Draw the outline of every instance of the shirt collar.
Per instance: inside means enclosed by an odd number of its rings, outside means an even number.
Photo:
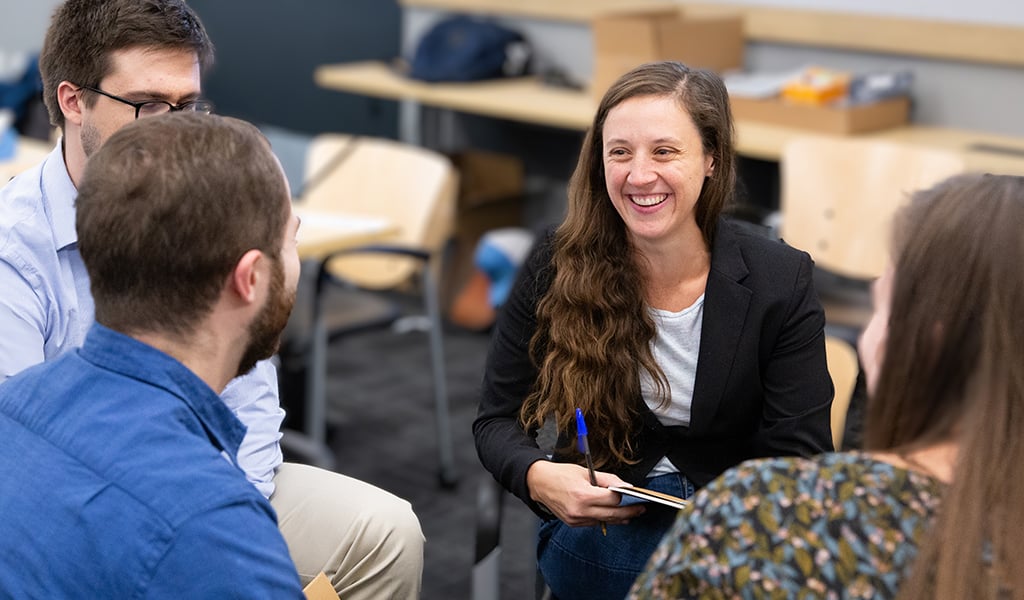
[[[63,139],[60,138],[54,149],[45,159],[42,169],[42,189],[44,200],[49,206],[55,242],[59,251],[77,242],[77,234],[75,224],[75,202],[78,192],[69,175],[63,155]]]
[[[195,374],[174,358],[142,342],[95,322],[90,330],[79,352],[82,358],[98,366],[147,383],[160,388],[179,398],[196,414],[218,449],[228,453],[233,461],[237,465],[237,452],[246,431],[245,427],[212,389]]]

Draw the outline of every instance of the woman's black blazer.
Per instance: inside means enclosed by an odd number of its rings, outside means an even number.
[[[728,468],[750,458],[787,455],[807,456],[831,450],[830,412],[833,390],[826,363],[824,344],[824,314],[812,284],[813,263],[807,254],[723,219],[719,222],[714,239],[705,296],[701,338],[689,427],[663,427],[637,396],[643,420],[637,438],[639,463],[615,470],[620,477],[637,485],[662,456],[666,456],[699,488]],[[481,401],[473,429],[479,458],[494,477],[541,516],[550,516],[530,500],[525,474],[533,462],[549,458],[517,422],[520,406],[534,384],[537,372],[528,356],[528,346],[536,325],[536,305],[550,285],[551,235],[539,240],[523,267],[496,324],[486,364]]]

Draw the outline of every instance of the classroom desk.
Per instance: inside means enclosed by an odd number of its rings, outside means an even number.
[[[314,71],[314,81],[323,88],[397,100],[412,100],[425,105],[457,110],[469,113],[567,129],[586,130],[597,104],[586,94],[578,91],[544,86],[535,78],[500,79],[476,82],[435,84],[410,79],[394,72],[386,63],[371,61],[321,66]]]
[[[582,131],[589,126],[596,104],[588,92],[549,87],[534,78],[505,79],[478,82],[433,84],[409,79],[397,73],[384,62],[370,61],[353,63],[322,65],[314,71],[315,82],[323,88],[396,100],[410,100],[424,105],[528,123]],[[1005,174],[1024,175],[1024,138],[949,128],[909,125],[901,127],[863,134],[859,137],[946,148],[963,153],[970,169]],[[771,161],[778,161],[786,143],[797,136],[815,135],[812,131],[743,120],[736,120],[736,150],[740,155]]]
[[[325,213],[305,210],[299,205],[295,205],[295,211],[302,221],[298,242],[298,252],[302,260],[318,258],[329,252],[381,241],[398,230],[395,225],[383,219],[354,214]],[[11,178],[42,161],[54,149],[52,143],[34,139],[21,137],[18,142],[14,156],[8,159],[0,160],[0,186]]]
[[[297,250],[302,261],[317,259],[331,252],[382,241],[399,230],[397,226],[383,218],[371,217],[355,214],[329,213],[306,210],[300,206],[295,206],[294,211],[301,221],[298,237]]]
[[[385,240],[399,229],[396,225],[385,219],[354,214],[330,213],[307,210],[295,205],[294,211],[301,221],[297,239],[297,247],[303,269],[319,269],[319,259],[329,253]],[[301,440],[307,454],[311,454],[318,466],[329,469],[333,467],[333,454],[326,445],[326,382],[328,333],[322,314],[316,312],[311,323],[311,342],[307,352],[306,397],[304,433],[300,435],[291,434],[291,441]]]

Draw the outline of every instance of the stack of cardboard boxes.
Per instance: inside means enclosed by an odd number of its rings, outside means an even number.
[[[689,66],[708,69],[721,73],[743,69],[745,44],[742,17],[719,11],[697,14],[684,6],[603,13],[592,21],[594,48],[594,71],[591,87],[592,96],[599,100],[614,81],[628,70],[645,62],[670,59],[681,61]],[[792,102],[782,97],[754,98],[735,96],[731,98],[734,119],[809,130],[813,132],[843,135],[900,126],[908,121],[910,102],[908,97],[895,97],[864,104],[832,103],[811,104]]]
[[[722,72],[743,67],[744,43],[742,18],[738,16],[710,16],[692,17],[675,7],[625,12],[604,12],[592,21],[592,31],[594,46],[594,73],[591,85],[591,94],[598,100],[617,78],[632,68],[646,62],[670,59],[680,61],[690,66]]]

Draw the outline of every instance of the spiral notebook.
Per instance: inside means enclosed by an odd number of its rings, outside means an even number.
[[[651,502],[662,504],[674,508],[681,509],[687,506],[689,502],[682,498],[672,495],[640,487],[610,486],[607,489],[629,496]]]

